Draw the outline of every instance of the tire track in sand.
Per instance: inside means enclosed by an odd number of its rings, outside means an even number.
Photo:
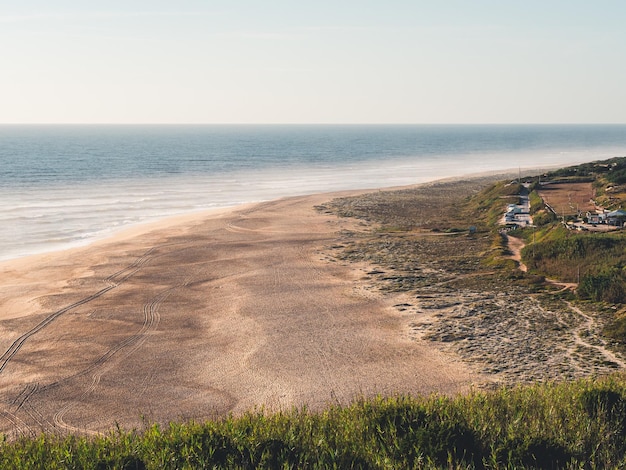
[[[182,283],[167,289],[156,296],[143,306],[143,323],[139,331],[119,343],[114,347],[110,349],[90,366],[79,373],[64,380],[65,381],[92,373],[91,381],[83,391],[55,413],[53,420],[55,427],[71,432],[81,432],[99,436],[101,433],[72,426],[65,421],[65,416],[81,399],[94,392],[98,386],[103,375],[113,367],[111,361],[116,355],[120,361],[137,351],[145,341],[149,333],[157,328],[161,319],[159,309],[163,302],[176,290],[188,286],[195,276],[188,276]],[[117,354],[125,350],[123,355]]]
[[[49,325],[55,320],[61,316],[77,307],[90,302],[100,297],[106,293],[117,287],[127,280],[151,259],[151,255],[155,248],[154,246],[127,267],[105,278],[105,282],[108,284],[106,287],[55,312],[45,318],[38,324],[16,339],[0,357],[0,374],[4,370],[9,362],[13,358],[26,342],[26,341]]]
[[[88,296],[58,310],[45,318],[34,327],[16,339],[0,357],[0,373],[2,373],[11,360],[29,339],[48,326],[62,315],[77,307],[92,301],[121,285],[137,272],[152,259],[156,247],[152,247],[129,265],[105,278],[106,287]],[[38,412],[39,417],[35,416],[36,411],[31,406],[25,407],[31,397],[36,393],[51,388],[54,384],[42,387],[38,383],[26,385],[10,404],[16,406],[15,410],[4,409],[0,411],[0,415],[10,422],[21,435],[36,434],[29,425],[16,414],[25,408],[27,413],[37,425],[42,430],[55,424],[49,422],[45,423],[46,419]]]

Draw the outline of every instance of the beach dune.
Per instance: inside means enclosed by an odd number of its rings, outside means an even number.
[[[154,422],[214,418],[262,407],[270,411],[305,406],[315,409],[364,396],[438,392],[452,394],[465,391],[483,380],[456,357],[409,337],[405,323],[392,298],[356,289],[363,270],[331,260],[324,250],[337,241],[339,231],[354,227],[355,221],[317,212],[313,207],[334,197],[325,194],[285,199],[168,220],[81,248],[6,262],[0,266],[0,431],[14,435],[69,431],[91,433],[107,431],[117,423],[125,428],[138,428]]]

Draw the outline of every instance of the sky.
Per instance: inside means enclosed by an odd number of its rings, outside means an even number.
[[[0,3],[0,123],[470,123],[626,123],[626,3],[622,0],[492,0],[371,1],[177,0],[107,0],[5,0]]]

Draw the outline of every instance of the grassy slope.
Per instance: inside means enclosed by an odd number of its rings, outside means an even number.
[[[522,253],[523,259],[531,272],[567,282],[579,282],[577,293],[580,299],[612,305],[615,313],[602,332],[606,338],[618,343],[622,349],[626,351],[626,312],[623,307],[626,302],[626,233],[622,231],[603,234],[581,232],[566,230],[542,205],[531,192],[531,203],[535,212],[535,222],[538,228],[521,231],[520,235],[526,239],[527,245]],[[613,158],[608,160],[583,164],[558,170],[544,176],[547,180],[558,181],[592,181],[596,194],[596,202],[608,210],[626,209],[626,158]]]
[[[558,384],[544,384],[487,392],[476,392],[457,398],[432,397],[424,398],[395,397],[356,402],[349,407],[331,407],[322,413],[314,414],[301,410],[269,415],[258,412],[235,418],[201,424],[173,424],[167,428],[151,427],[141,432],[116,431],[105,437],[93,438],[42,436],[3,445],[0,455],[0,468],[77,468],[90,469],[113,468],[350,468],[394,469],[399,468],[579,468],[611,468],[626,465],[626,379],[615,377]]]

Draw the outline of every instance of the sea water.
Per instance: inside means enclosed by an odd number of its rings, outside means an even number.
[[[172,215],[288,196],[346,189],[376,188],[414,184],[445,177],[489,171],[561,166],[626,155],[626,125],[519,125],[515,126],[451,125],[190,125],[27,125],[0,125],[0,261],[84,244],[128,226]]]

